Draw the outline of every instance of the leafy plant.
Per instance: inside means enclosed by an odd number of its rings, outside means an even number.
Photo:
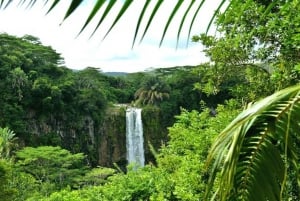
[[[141,87],[135,93],[136,104],[139,105],[148,105],[146,104],[152,105],[156,105],[161,102],[166,98],[169,98],[169,92],[170,90],[168,85],[156,76],[152,76],[148,77],[142,82]]]
[[[27,173],[33,176],[36,180],[42,184],[48,182],[54,184],[58,189],[68,186],[66,185],[75,186],[76,178],[83,176],[87,168],[84,164],[83,161],[85,157],[82,153],[72,154],[68,151],[59,147],[41,146],[36,148],[30,147],[26,147],[16,153],[16,157],[17,161],[16,165],[21,172]]]
[[[11,171],[11,166],[8,161],[5,160],[0,158],[0,195],[2,200],[5,201],[9,201],[13,199],[14,194],[14,190],[10,188],[9,187],[8,182],[9,184],[9,176],[12,170]]]
[[[0,158],[6,158],[6,159],[10,157],[12,149],[17,146],[16,142],[17,138],[15,136],[16,134],[11,130],[7,127],[3,128],[0,127]]]
[[[280,91],[258,102],[248,106],[248,108],[234,119],[220,134],[213,145],[208,158],[209,169],[211,169],[209,182],[207,190],[207,197],[216,197],[220,200],[258,200],[256,201],[292,199],[295,196],[299,199],[299,194],[295,195],[291,196],[287,190],[287,184],[290,178],[288,174],[290,174],[289,169],[294,171],[293,177],[297,178],[298,186],[294,187],[298,193],[300,185],[299,164],[299,146],[300,142],[299,138],[300,98],[300,84]],[[213,196],[211,192],[215,184],[217,189]],[[220,174],[220,178],[218,179],[218,173]]]

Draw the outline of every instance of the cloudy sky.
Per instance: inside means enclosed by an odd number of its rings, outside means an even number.
[[[65,58],[65,64],[68,68],[77,69],[82,69],[89,66],[101,68],[104,72],[113,71],[132,72],[143,71],[148,68],[153,67],[167,67],[187,65],[197,65],[207,60],[202,52],[202,46],[197,43],[190,43],[186,49],[186,44],[187,26],[179,43],[179,48],[175,49],[177,32],[176,29],[180,21],[180,12],[171,25],[164,42],[160,48],[159,43],[163,28],[167,18],[168,9],[171,9],[176,1],[172,0],[168,0],[157,15],[154,22],[156,25],[151,27],[144,40],[140,44],[136,44],[133,49],[131,47],[136,24],[139,13],[137,10],[141,10],[144,0],[135,1],[124,17],[104,40],[102,40],[110,24],[104,23],[90,39],[90,36],[98,20],[94,20],[81,35],[77,36],[87,17],[93,5],[91,0],[87,1],[69,18],[61,24],[65,12],[68,6],[68,1],[64,0],[49,14],[45,15],[49,5],[37,4],[32,8],[28,9],[14,5],[10,6],[4,10],[0,10],[0,32],[4,32],[12,35],[21,36],[28,34],[39,37],[44,45],[50,45]],[[194,35],[205,31],[207,24],[214,10],[218,4],[218,1],[210,1],[204,5],[201,13],[196,20],[192,33]],[[105,22],[112,22],[113,18],[116,14],[112,13]],[[123,2],[120,0],[114,9],[116,12]]]

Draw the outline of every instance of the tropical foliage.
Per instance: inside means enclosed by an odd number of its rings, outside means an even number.
[[[0,159],[0,186],[1,188],[0,193],[1,199],[5,201],[9,201],[13,199],[13,197],[14,191],[10,188],[8,187],[9,181],[9,177],[11,170],[11,168],[8,162],[2,159]]]
[[[199,13],[200,10],[205,2],[205,0],[197,1],[191,1],[187,3],[181,0],[179,0],[173,5],[173,9],[171,9],[169,14],[166,15],[166,20],[164,28],[161,39],[160,45],[161,45],[169,27],[176,14],[182,12],[181,22],[178,25],[177,39],[179,39],[183,29],[183,25],[188,24],[188,28],[189,32],[188,37],[189,38],[195,19]],[[143,7],[139,13],[139,18],[138,16],[134,37],[133,45],[138,40],[137,36],[142,29],[142,34],[141,39],[142,41],[153,22],[155,17],[164,4],[167,4],[162,0],[156,1],[146,1],[143,3]],[[81,32],[90,24],[92,20],[99,17],[98,22],[94,30],[93,35],[97,29],[99,29],[110,13],[114,11],[115,6],[118,1],[114,0],[107,1],[103,0],[98,0],[93,3],[94,5],[87,19],[80,32]],[[134,0],[127,0],[122,2],[122,6],[117,10],[117,15],[111,24],[106,34],[107,36],[109,33],[134,3]],[[85,0],[72,0],[67,10],[66,10],[64,19],[67,19]],[[33,6],[37,1],[29,1],[7,0],[0,0],[0,7],[5,7],[9,5],[13,2],[18,2],[28,7]],[[227,0],[220,0],[216,6],[216,10],[210,21],[208,25],[208,30],[211,25],[214,19],[223,6],[226,5]],[[57,0],[53,2],[46,1],[44,2],[50,4],[48,12],[59,6],[61,1]],[[142,23],[145,22],[146,26],[142,28]],[[148,10],[152,14],[146,15]],[[97,14],[101,12],[100,18]],[[102,9],[104,9],[104,13],[101,13]],[[234,4],[234,1],[228,5]]]
[[[280,1],[247,1],[246,3],[236,2],[223,13],[218,16],[216,23],[221,36],[209,36],[204,34],[194,37],[194,41],[200,41],[207,47],[206,52],[213,62],[204,68],[208,70],[207,81],[196,85],[200,90],[215,89],[221,89],[224,85],[228,87],[228,77],[239,76],[239,81],[231,87],[231,93],[238,97],[244,102],[254,101],[255,103],[248,106],[246,110],[242,113],[220,134],[212,148],[208,160],[211,170],[209,183],[206,196],[213,199],[226,200],[297,200],[299,196],[299,134],[297,130],[299,125],[298,116],[299,76],[297,71],[299,63],[299,33],[290,28],[291,24],[298,24],[300,15],[291,15],[294,9],[299,9],[299,1],[284,2]],[[260,101],[256,101],[263,97],[275,93]],[[296,86],[275,92],[291,85]]]
[[[16,165],[21,171],[31,175],[40,183],[46,182],[55,183],[56,187],[60,189],[68,185],[72,185],[76,186],[76,179],[81,176],[84,175],[87,168],[84,164],[84,155],[81,153],[76,154],[72,154],[68,151],[59,147],[41,146],[36,148],[30,147],[26,147],[16,153]]]
[[[13,131],[8,128],[7,127],[3,128],[0,127],[0,158],[9,158],[11,155],[12,149],[15,148],[16,144],[16,140],[15,135],[16,135]]]
[[[135,103],[138,105],[145,105],[149,104],[152,105],[156,105],[164,99],[167,98],[169,98],[169,92],[170,90],[166,83],[165,83],[156,76],[151,76],[144,80],[141,85],[141,89],[140,87],[135,93],[135,97],[136,99]]]
[[[230,101],[225,105],[219,105],[217,109],[217,116],[212,116],[208,107],[201,113],[194,111],[190,112],[183,110],[181,114],[176,117],[176,122],[170,129],[170,139],[167,145],[163,146],[160,152],[156,155],[157,161],[156,165],[150,164],[141,169],[134,170],[129,166],[126,174],[120,173],[110,177],[105,185],[101,186],[87,187],[79,190],[73,191],[68,190],[68,189],[53,193],[50,197],[41,200],[100,200],[110,200],[114,201],[121,200],[127,201],[134,200],[187,200],[202,200],[204,197],[205,188],[207,180],[207,173],[204,167],[209,148],[214,139],[223,128],[238,114],[237,103],[234,101]]]
[[[300,177],[299,174],[299,126],[300,86],[295,86],[278,92],[252,105],[233,120],[221,133],[216,140],[209,155],[208,160],[212,168],[210,181],[208,186],[207,193],[211,194],[214,182],[216,178],[216,173],[221,170],[220,177],[216,183],[218,187],[214,195],[220,200],[274,200],[297,199],[299,192]],[[294,190],[288,189],[288,183],[292,183]],[[294,181],[295,177],[298,183],[298,187]]]
[[[72,72],[62,66],[64,60],[50,47],[44,47],[36,37],[25,36],[20,39],[2,33],[0,38],[1,46],[10,48],[0,48],[1,105],[0,110],[0,126],[13,128],[23,145],[62,145],[76,154],[54,147],[23,148],[11,157],[10,150],[14,135],[9,129],[10,137],[0,140],[1,159],[0,164],[0,194],[4,200],[144,200],[264,200],[299,200],[300,191],[299,164],[300,143],[299,132],[299,101],[300,97],[299,76],[300,53],[299,20],[300,1],[296,0],[287,1],[237,0],[227,1],[223,0],[218,3],[213,17],[218,34],[210,36],[206,33],[193,37],[194,41],[201,42],[205,47],[205,51],[211,62],[196,67],[153,71],[149,74],[140,73],[129,76],[125,80],[105,76],[96,68],[91,67],[79,72]],[[157,150],[151,147],[155,160],[144,168],[136,170],[117,168],[119,173],[110,169],[91,169],[85,165],[96,166],[97,158],[92,153],[97,152],[97,136],[91,135],[94,124],[101,125],[107,106],[116,102],[132,102],[135,94],[139,104],[157,104],[155,108],[165,114],[163,121],[172,122],[180,107],[184,107],[173,125],[169,129],[169,139]],[[184,9],[182,19],[178,25],[177,40],[184,25],[191,13],[189,32],[205,0],[191,1],[185,5],[184,1],[176,1],[167,19],[162,35],[162,42],[171,22],[180,9]],[[145,1],[139,16],[133,44],[141,30],[143,39],[164,1],[157,0],[151,8],[151,1]],[[94,1],[95,5],[81,31],[95,18],[102,7],[106,7],[95,30],[99,28],[118,1]],[[111,30],[128,9],[133,5],[133,1],[125,0],[107,33]],[[65,18],[69,17],[84,0],[73,0],[66,12]],[[81,151],[88,153],[87,164],[83,164]],[[1,6],[7,6],[13,0],[1,0]],[[247,108],[234,119],[242,104]],[[34,5],[36,1],[18,1],[22,4]],[[50,6],[49,12],[61,2],[54,1]],[[38,181],[41,185],[41,193],[34,184]],[[34,129],[31,125],[41,125],[42,129]],[[146,27],[141,29],[142,20],[146,20]],[[24,133],[29,128],[37,133]],[[49,125],[57,125],[56,129],[49,129]],[[146,13],[150,8],[150,16],[147,20]],[[78,172],[83,173],[82,178],[77,178]],[[82,161],[75,164],[71,162],[77,160]],[[165,100],[166,94],[171,98]],[[65,174],[71,176],[67,180]],[[99,176],[99,180],[92,177]]]

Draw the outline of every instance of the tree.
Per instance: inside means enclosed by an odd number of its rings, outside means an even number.
[[[299,36],[297,24],[300,18],[300,14],[290,15],[295,11],[300,9],[300,5],[298,1],[292,1],[288,3],[283,1],[275,1],[271,4],[270,1],[253,1],[248,0],[246,6],[243,2],[237,3],[224,13],[220,14],[217,18],[216,24],[220,35],[216,36],[210,36],[203,34],[193,37],[194,41],[199,41],[206,46],[205,51],[211,60],[211,65],[204,70],[214,71],[209,75],[213,86],[217,88],[227,82],[228,78],[235,76],[243,83],[231,87],[231,91],[236,94],[242,95],[246,99],[247,93],[251,94],[248,100],[252,101],[258,98],[264,97],[282,88],[290,86],[299,82],[299,69],[298,65],[300,61],[299,52]],[[269,12],[265,11],[269,8]]]
[[[147,165],[143,168],[135,169],[128,167],[126,174],[122,173],[112,175],[105,181],[105,185],[90,186],[86,186],[80,190],[72,191],[65,190],[51,194],[50,198],[45,198],[45,200],[126,200],[181,200],[190,201],[203,200],[207,175],[204,168],[206,156],[210,146],[214,138],[239,111],[236,102],[231,100],[224,105],[219,105],[215,116],[211,115],[209,108],[205,108],[203,112],[182,110],[181,114],[177,116],[177,121],[170,129],[170,139],[167,145],[163,146],[161,151],[156,155],[157,163],[154,165]],[[97,168],[95,172],[93,170],[86,174],[85,178],[92,182],[96,181],[102,178],[114,172],[110,169]],[[91,175],[94,179],[90,178]]]
[[[208,151],[215,138],[224,128],[239,112],[237,102],[232,100],[223,105],[219,105],[216,109],[216,115],[212,115],[209,108],[205,107],[201,113],[194,110],[190,112],[186,110],[182,110],[180,115],[176,116],[176,121],[174,125],[169,128],[169,140],[167,145],[162,147],[161,151],[157,154],[157,162],[158,164],[156,172],[160,180],[157,184],[158,191],[162,194],[164,199],[153,199],[156,200],[183,200],[190,201],[203,200],[207,181],[207,173],[205,167],[205,163]]]
[[[35,148],[31,147],[26,147],[16,153],[17,166],[21,172],[27,173],[33,176],[40,184],[49,182],[55,185],[58,190],[68,185],[72,186],[76,186],[76,178],[81,177],[85,172],[87,167],[85,165],[83,161],[85,157],[82,153],[72,154],[68,151],[59,147],[43,146]]]
[[[169,98],[169,90],[170,90],[167,84],[161,80],[156,76],[150,76],[145,79],[142,83],[140,88],[136,91],[135,96],[137,106],[138,105],[156,105],[160,102],[165,98]]]
[[[36,81],[38,77],[52,77],[47,80],[59,79],[59,77],[66,74],[65,68],[58,66],[62,60],[59,54],[54,51],[51,47],[47,47],[40,44],[39,40],[34,37],[26,36],[20,38],[6,34],[0,34],[0,42],[1,46],[0,51],[0,80],[1,78],[0,89],[1,93],[0,100],[1,104],[0,109],[0,126],[7,126],[14,130],[18,135],[27,130],[28,123],[24,120],[28,118],[29,109],[31,112],[34,107],[40,105],[33,101],[32,84]],[[49,83],[49,87],[53,83]]]

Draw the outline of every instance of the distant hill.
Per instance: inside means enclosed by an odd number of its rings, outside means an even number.
[[[105,75],[110,76],[116,77],[125,76],[129,74],[125,72],[103,72]]]

